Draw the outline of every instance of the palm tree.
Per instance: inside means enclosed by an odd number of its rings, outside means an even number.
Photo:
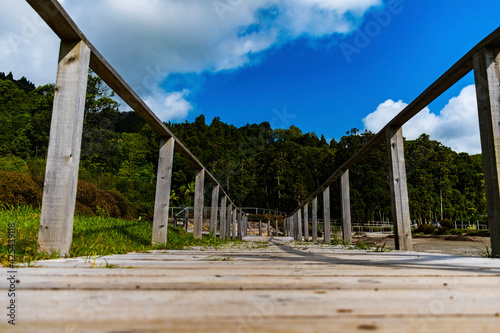
[[[170,197],[170,202],[172,203],[179,204],[180,198],[176,193],[174,189],[173,191],[172,189]]]
[[[187,185],[182,185],[180,188],[181,195],[183,196],[183,201],[184,205],[188,206],[192,206],[194,196],[195,192],[195,182],[192,182]]]

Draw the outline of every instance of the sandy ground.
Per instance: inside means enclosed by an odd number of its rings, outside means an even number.
[[[413,250],[419,252],[440,253],[467,256],[482,256],[486,251],[486,247],[491,248],[490,240],[489,237],[450,236],[417,236],[413,238]],[[362,241],[373,246],[383,246],[385,242],[385,247],[389,249],[395,249],[394,238],[379,234],[365,234],[355,237],[354,241],[364,240]]]

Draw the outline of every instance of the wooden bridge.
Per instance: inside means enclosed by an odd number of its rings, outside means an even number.
[[[239,249],[197,249],[111,256],[94,260],[64,259],[35,263],[39,268],[20,268],[19,273],[19,324],[15,327],[0,321],[0,331],[27,332],[194,332],[294,332],[339,331],[435,332],[450,331],[475,332],[497,332],[500,327],[500,264],[497,260],[433,255],[411,252],[412,247],[402,128],[404,124],[469,72],[474,70],[476,82],[488,209],[488,216],[493,256],[500,256],[500,30],[498,28],[463,57],[391,121],[365,146],[334,172],[328,180],[286,217],[283,232],[297,240],[318,240],[318,198],[323,201],[324,243],[287,243],[290,239],[259,239],[267,243],[251,242]],[[67,256],[71,245],[81,144],[87,78],[89,67],[161,136],[152,240],[156,244],[166,242],[174,149],[179,152],[197,169],[194,209],[194,237],[201,238],[202,230],[205,182],[212,183],[210,231],[218,230],[221,238],[246,236],[248,215],[232,201],[217,180],[165,125],[113,68],[84,35],[56,0],[26,0],[61,39],[61,43],[39,233],[39,251]],[[401,251],[386,253],[347,250],[330,246],[330,185],[337,179],[341,180],[343,237],[346,242],[351,239],[349,187],[349,169],[385,140],[387,144],[396,245]],[[309,236],[309,222],[313,232]]]
[[[271,239],[270,244],[250,242],[239,248],[213,249],[191,249],[183,251],[162,251],[143,254],[134,253],[94,259],[60,259],[36,263],[37,268],[21,268],[18,272],[18,320],[16,327],[8,326],[4,320],[0,321],[0,332],[15,332],[77,333],[84,332],[130,333],[155,332],[349,332],[438,332],[497,333],[500,327],[500,264],[498,260],[396,251],[385,253],[351,250],[317,244],[286,243],[283,239]]]

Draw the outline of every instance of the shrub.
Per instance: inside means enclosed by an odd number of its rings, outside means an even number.
[[[422,224],[418,226],[417,231],[417,232],[421,232],[425,234],[432,234],[436,229],[436,227],[430,224]]]
[[[455,224],[451,220],[443,219],[445,220],[441,220],[439,223],[442,229],[443,228],[445,230],[450,230],[455,228]]]
[[[28,205],[36,208],[40,205],[42,197],[42,191],[32,179],[28,176],[18,172],[4,171],[0,171],[0,202],[4,204],[15,205]]]
[[[91,216],[96,215],[127,219],[133,219],[132,212],[125,199],[120,194],[99,189],[94,185],[83,180],[79,180],[77,192],[77,213],[83,215]]]

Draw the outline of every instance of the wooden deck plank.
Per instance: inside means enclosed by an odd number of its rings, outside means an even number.
[[[464,331],[469,332],[497,332],[500,327],[500,264],[499,260],[396,251],[383,253],[344,249],[319,245],[272,243],[268,246],[258,243],[251,243],[240,248],[175,251],[155,251],[151,253],[133,253],[95,258],[57,259],[35,263],[42,268],[19,268],[17,290],[18,321],[15,327],[7,327],[5,322],[0,322],[0,331],[19,332],[265,332],[323,332],[327,331],[434,332]],[[133,268],[88,268],[106,262],[114,267],[129,267]],[[0,281],[1,294],[6,294],[6,282]]]

